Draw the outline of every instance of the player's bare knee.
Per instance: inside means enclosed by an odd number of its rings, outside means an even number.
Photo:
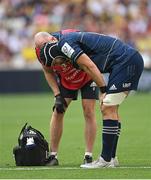
[[[84,113],[83,111],[85,118],[86,121],[92,121],[93,118],[94,120],[94,109],[86,106],[84,107],[83,108]]]
[[[118,106],[107,106],[103,104],[102,103],[101,109],[102,115],[105,116],[111,115],[116,113],[118,108]]]
[[[94,118],[94,111],[90,110],[92,111],[84,111],[85,120],[88,122],[88,121],[92,121]]]

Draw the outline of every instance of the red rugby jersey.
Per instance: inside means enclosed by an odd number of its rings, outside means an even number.
[[[84,71],[76,69],[77,68],[74,68],[72,64],[68,63],[69,64],[65,64],[60,66],[49,67],[47,68],[53,69],[53,71],[59,75],[61,83],[64,87],[68,89],[75,90],[79,89],[84,86],[87,82],[91,80],[91,79]],[[64,34],[72,32],[79,31],[75,29],[65,29],[67,30],[62,30],[61,33]],[[37,57],[41,64],[42,64],[42,61],[40,59],[40,50],[37,48],[35,48]]]
[[[72,64],[68,63],[69,64],[64,64],[61,66],[56,66],[52,67],[53,71],[57,73],[59,75],[61,83],[64,87],[68,89],[75,90],[79,89],[84,86],[87,82],[91,80],[91,79],[86,73],[81,70],[79,70],[75,68],[74,68]]]
[[[84,71],[76,69],[77,68],[74,68],[72,64],[68,63],[69,64],[64,64],[60,66],[46,67],[49,68],[59,75],[61,83],[64,87],[68,89],[75,90],[79,89],[84,86],[87,82],[91,80],[91,79]],[[35,48],[36,53],[37,57],[41,64],[43,62],[41,61],[40,58],[39,52],[41,51],[37,48]]]

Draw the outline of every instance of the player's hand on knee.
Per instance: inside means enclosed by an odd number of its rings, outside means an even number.
[[[56,108],[57,113],[64,113],[67,106],[68,106],[66,101],[65,100],[61,95],[62,94],[59,94],[55,96],[55,103],[53,107],[53,112]]]
[[[104,97],[105,99],[106,93],[101,93],[99,97],[100,105],[101,106],[103,102]]]

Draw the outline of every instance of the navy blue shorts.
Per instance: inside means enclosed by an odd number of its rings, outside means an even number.
[[[80,90],[81,94],[81,98],[84,99],[93,99],[98,100],[99,90],[95,83],[92,81],[90,81],[84,85]],[[59,85],[60,91],[61,93],[64,98],[72,98],[73,100],[77,100],[79,90],[70,90],[62,86],[62,84]]]
[[[133,55],[129,61],[124,64],[124,63],[119,66],[115,66],[109,76],[109,78],[107,88],[107,94],[122,92],[127,91],[133,90],[137,90],[139,80],[142,73],[144,67],[144,63],[141,55],[137,52],[137,53]]]

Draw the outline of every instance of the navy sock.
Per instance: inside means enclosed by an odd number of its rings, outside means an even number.
[[[117,136],[115,138],[113,147],[112,152],[112,158],[115,158],[116,154],[117,146],[120,134],[121,130],[121,124],[122,123],[118,122],[118,129]]]
[[[102,144],[103,142],[101,157],[103,157],[104,160],[109,162],[111,160],[112,152],[113,147],[115,138],[117,136],[118,126],[118,121],[116,120],[106,119],[108,120],[103,120],[103,125],[102,140]]]

